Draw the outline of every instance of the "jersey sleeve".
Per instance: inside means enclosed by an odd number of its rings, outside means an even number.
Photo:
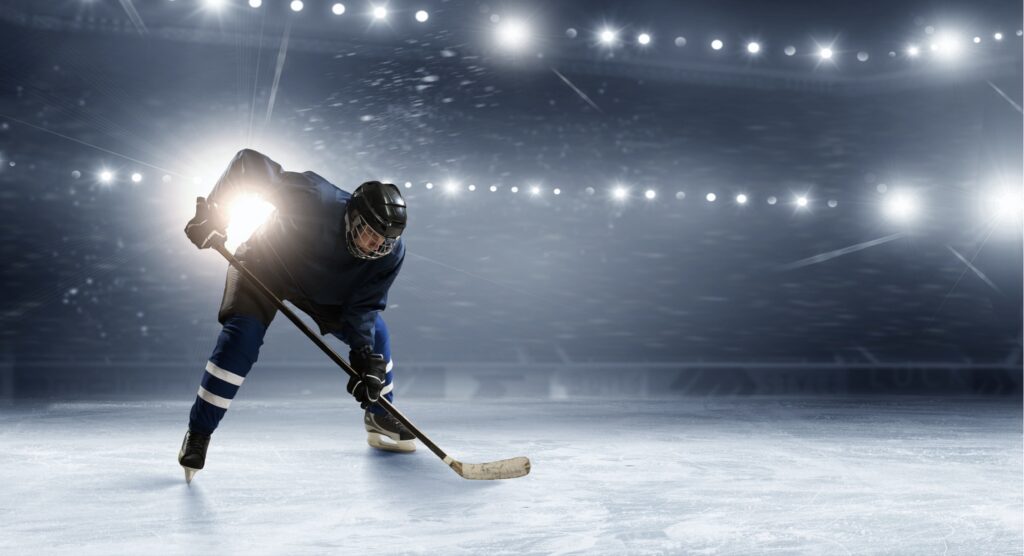
[[[352,296],[342,313],[340,335],[341,339],[352,349],[357,349],[365,345],[372,347],[374,343],[375,325],[377,313],[386,309],[388,291],[396,278],[403,264],[405,255],[403,246],[396,264],[378,275],[358,289]]]
[[[208,196],[208,200],[224,207],[229,206],[232,201],[243,194],[257,194],[277,208],[281,213],[292,213],[301,212],[314,204],[318,200],[319,192],[316,182],[301,173],[284,171],[280,165],[261,153],[250,149],[243,149],[237,153]]]

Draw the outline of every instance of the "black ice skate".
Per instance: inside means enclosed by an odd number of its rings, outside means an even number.
[[[211,435],[189,431],[185,436],[178,457],[179,464],[184,468],[186,483],[190,483],[195,474],[204,467],[207,449],[210,441]]]
[[[364,423],[368,436],[367,441],[370,446],[381,450],[406,453],[415,451],[415,436],[401,423],[389,414],[377,415],[366,410],[364,417]]]

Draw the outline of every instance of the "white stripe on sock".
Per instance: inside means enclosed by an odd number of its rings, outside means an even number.
[[[393,390],[393,383],[390,383],[385,386],[382,389],[380,393],[381,396],[385,395],[389,393]]]
[[[393,368],[393,360],[389,360],[386,366],[386,372],[391,372]]]
[[[200,385],[197,396],[214,406],[227,410],[232,400],[214,394],[208,391]]]
[[[211,361],[208,361],[205,371],[217,378],[236,386],[240,386],[243,382],[245,377],[219,367]]]

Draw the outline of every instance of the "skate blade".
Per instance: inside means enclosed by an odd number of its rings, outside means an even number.
[[[395,440],[384,434],[373,432],[368,432],[367,441],[370,446],[380,450],[403,453],[407,453],[414,452],[416,448],[415,444],[415,440]]]
[[[200,470],[182,466],[183,468],[186,482],[189,486],[195,474]]]

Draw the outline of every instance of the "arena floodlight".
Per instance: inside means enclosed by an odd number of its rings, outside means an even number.
[[[245,195],[234,200],[228,211],[229,218],[228,222],[226,247],[232,252],[242,243],[248,239],[269,217],[274,212],[275,207],[257,195]]]
[[[892,219],[904,222],[907,222],[915,217],[919,209],[916,198],[908,192],[904,191],[897,191],[892,194],[886,196],[884,208],[886,215]]]
[[[425,10],[418,10],[415,14],[416,21],[422,23],[426,22],[429,18],[429,13]]]
[[[374,6],[371,12],[373,19],[378,20],[385,20],[388,15],[388,9],[384,6]]]
[[[749,42],[747,45],[747,52],[750,54],[755,55],[759,53],[761,49],[760,43],[755,42]]]
[[[499,45],[504,48],[511,50],[517,50],[522,48],[529,42],[530,36],[530,32],[526,23],[519,19],[512,18],[499,23],[496,32],[496,38]]]
[[[650,34],[646,33],[640,33],[637,38],[637,42],[642,46],[648,46],[651,42],[651,38]]]
[[[716,38],[711,41],[710,45],[713,50],[717,51],[721,50],[724,46],[724,44],[722,40]]]
[[[346,10],[346,6],[342,3],[333,4],[331,9],[333,14],[339,16],[344,14]]]
[[[294,12],[301,12],[304,7],[304,3],[300,0],[293,0],[290,4],[290,9]]]
[[[645,199],[649,200],[653,200],[655,199],[657,195],[656,191],[652,189],[649,189],[644,192]]]
[[[715,202],[717,198],[717,195],[712,192],[708,192],[705,197],[708,202]]]
[[[748,201],[748,196],[745,194],[740,193],[736,197],[736,202],[741,205],[745,205]]]

